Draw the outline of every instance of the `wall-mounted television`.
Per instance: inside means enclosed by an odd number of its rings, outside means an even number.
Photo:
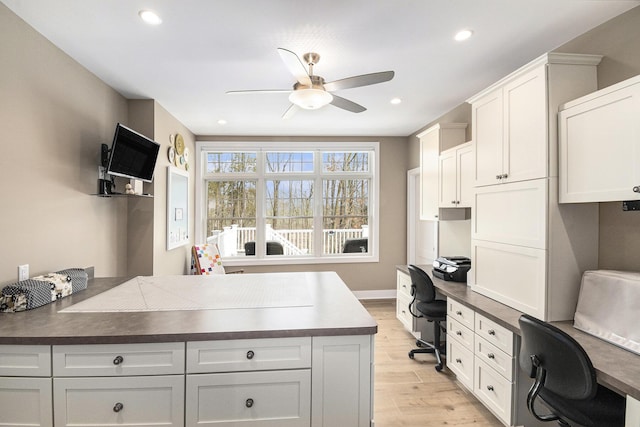
[[[116,126],[115,132],[106,167],[106,171],[108,174],[141,180],[147,182],[152,182],[154,171],[160,147],[158,143],[123,125],[119,122]],[[104,154],[105,147],[102,148]]]

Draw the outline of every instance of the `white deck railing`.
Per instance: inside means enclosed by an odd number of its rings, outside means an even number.
[[[244,246],[246,242],[256,241],[256,227],[240,227],[233,225],[220,230],[216,230],[207,240],[208,243],[217,243],[222,257],[235,256],[243,256],[245,252]],[[266,239],[280,243],[284,249],[284,255],[304,255],[313,251],[313,230],[300,230],[296,229],[290,230],[285,229],[277,230],[268,227],[266,231]],[[368,229],[366,225],[359,229],[323,229],[323,254],[334,254],[341,253],[346,239],[368,238]]]

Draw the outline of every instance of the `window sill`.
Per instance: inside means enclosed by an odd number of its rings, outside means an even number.
[[[364,256],[356,255],[349,255],[328,257],[288,257],[275,255],[264,258],[249,257],[243,258],[223,258],[223,265],[226,267],[259,266],[264,265],[290,265],[313,264],[333,264],[356,263],[370,263],[379,262],[379,257],[376,255],[368,255]]]

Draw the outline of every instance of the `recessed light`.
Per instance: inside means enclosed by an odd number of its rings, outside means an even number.
[[[462,41],[466,40],[472,36],[473,35],[473,31],[466,29],[459,31],[454,37],[455,40],[458,41]]]
[[[396,105],[401,103],[403,101],[400,98],[396,97],[390,100],[390,102],[391,104]]]
[[[161,23],[162,23],[162,21],[160,17],[154,12],[150,10],[141,10],[139,13],[140,18],[145,22],[152,25],[157,25]]]
[[[223,119],[220,119],[216,122],[220,125],[225,125],[227,124],[227,120]]]

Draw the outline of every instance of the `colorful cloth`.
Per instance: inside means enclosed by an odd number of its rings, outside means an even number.
[[[222,262],[217,244],[204,244],[202,245],[197,245],[193,246],[192,255],[192,274],[200,275],[225,274],[225,270],[222,264]]]

